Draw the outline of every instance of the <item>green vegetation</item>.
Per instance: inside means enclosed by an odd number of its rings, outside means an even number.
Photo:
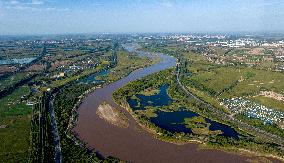
[[[80,143],[78,144],[76,143],[81,141],[80,140],[74,136],[74,134],[70,131],[68,127],[71,117],[75,115],[76,113],[73,109],[75,105],[79,100],[79,96],[80,96],[86,91],[95,86],[93,85],[78,85],[76,84],[69,86],[62,89],[57,95],[54,104],[56,117],[58,124],[59,133],[61,141],[61,144],[63,159],[64,162],[96,162],[111,161],[118,162],[118,160],[110,157],[102,160],[97,155],[97,154],[87,149],[85,145]]]
[[[91,87],[87,85],[75,85],[64,89],[58,93],[54,102],[54,106],[55,110],[56,120],[58,123],[58,128],[61,141],[61,144],[63,159],[64,162],[77,162],[84,161],[89,162],[95,158],[96,158],[95,154],[89,154],[89,153],[87,149],[78,145],[73,141],[72,137],[69,137],[66,133],[72,114],[74,114],[73,109],[73,108],[78,100],[78,97]]]
[[[29,162],[54,162],[54,151],[55,153],[53,136],[52,132],[51,119],[49,111],[48,104],[49,102],[48,97],[44,91],[39,98],[38,96],[37,102],[38,101],[34,106],[31,121],[31,132],[30,151],[30,155]]]
[[[194,75],[191,77],[190,77],[188,81],[190,82],[198,88],[214,96],[216,96],[233,86],[240,78],[240,77],[239,73],[234,70],[236,69],[225,67],[227,68],[218,68],[210,71],[198,72],[198,74]]]
[[[242,114],[238,114],[237,113],[236,118],[241,120],[249,124],[257,127],[263,129],[263,130],[268,132],[271,133],[275,134],[281,137],[284,137],[284,134],[283,129],[282,129],[278,126],[275,124],[264,124],[261,120],[253,118],[248,118],[246,115]]]
[[[284,111],[284,102],[282,101],[276,100],[268,97],[260,96],[254,96],[256,97],[251,97],[252,100],[269,108],[272,108],[280,111]]]
[[[186,118],[185,117],[184,122],[188,128],[204,128],[208,126],[208,122],[207,124],[205,120],[202,116],[198,116],[190,118]]]
[[[153,107],[149,106],[144,107],[147,109],[145,110],[137,110],[136,112],[141,115],[149,118],[156,117],[157,117],[157,114],[154,112],[158,110],[157,109]]]
[[[13,59],[17,58],[18,59],[25,58],[34,57],[38,56],[41,52],[42,51],[42,47],[34,46],[32,45],[32,41],[30,41],[24,40],[27,42],[22,42],[21,44],[17,44],[17,42],[15,41],[10,41],[12,40],[4,42],[6,41],[1,41],[0,52],[1,50],[0,57],[2,59]],[[5,45],[6,43],[6,47]],[[2,46],[3,45],[5,46]]]
[[[1,70],[0,91],[1,95],[0,100],[0,158],[0,162],[53,162],[54,153],[53,136],[52,138],[50,119],[48,104],[50,100],[50,93],[75,83],[79,79],[107,68],[113,68],[116,64],[116,50],[118,45],[111,41],[99,42],[91,41],[86,44],[80,41],[80,46],[71,46],[66,39],[64,44],[52,45],[46,45],[48,53],[45,57],[40,57],[32,63],[25,65],[5,65]],[[75,145],[81,142],[75,138],[73,134],[65,131],[72,115],[71,110],[78,101],[78,96],[95,85],[80,85],[69,88],[77,92],[70,91],[70,96],[63,100],[60,105],[68,107],[57,112],[58,116],[57,121],[62,139],[63,149],[64,161],[69,162],[80,162],[83,160],[86,162],[96,162],[100,159],[83,145]],[[5,51],[5,56],[1,56],[3,60],[8,56],[14,58],[20,58],[27,55],[21,51],[26,48],[20,49],[17,47],[13,47],[12,51]],[[33,47],[33,52],[41,53],[37,51],[42,51],[42,46],[38,48]],[[118,161],[110,157],[102,160],[107,161]],[[35,105],[33,107],[25,104],[28,102]],[[51,88],[51,91],[46,94],[47,88]],[[29,57],[34,56],[31,52],[27,52],[31,55]],[[33,73],[35,69],[39,73]],[[15,49],[18,53],[13,53]],[[31,45],[34,43],[28,41]],[[45,49],[43,53],[45,56]]]
[[[124,103],[123,101],[126,101],[126,97],[131,97],[141,92],[150,88],[154,89],[153,90],[157,89],[156,90],[163,84],[168,83],[166,82],[171,82],[172,76],[168,74],[172,71],[172,69],[170,70],[164,71],[158,75],[151,75],[146,78],[144,78],[135,82],[131,82],[124,87],[114,92],[113,97],[120,105]],[[168,75],[170,76],[167,76]]]
[[[157,94],[161,93],[160,92],[160,90],[158,89],[154,89],[151,88],[144,90],[139,93],[140,94],[147,96],[151,96]]]
[[[137,69],[142,68],[148,66],[153,63],[147,58],[142,58],[135,54],[129,53],[130,52],[120,50],[120,51],[117,52],[117,65],[105,79],[105,80],[110,81],[115,81],[119,79],[133,71]]]
[[[275,72],[271,71],[271,65],[269,65],[269,68],[264,68],[265,65],[261,64],[253,67],[248,67],[237,61],[228,64],[221,63],[216,64],[214,61],[208,59],[208,53],[213,53],[204,49],[198,50],[191,50],[187,52],[183,50],[183,45],[177,45],[176,50],[170,50],[169,47],[174,44],[166,45],[166,44],[161,48],[156,45],[147,45],[147,48],[154,51],[159,50],[178,57],[180,61],[181,82],[188,90],[201,99],[215,107],[220,109],[227,113],[231,112],[219,104],[224,98],[241,97],[245,97],[250,98],[266,106],[277,109],[282,108],[281,102],[266,98],[267,97],[256,96],[262,91],[272,91],[283,95],[284,91],[284,84],[283,86],[284,77],[283,73]],[[250,130],[246,130],[244,127],[242,132],[237,128],[242,127],[237,125],[232,122],[225,119],[210,111],[210,109],[202,104],[194,102],[194,100],[187,100],[190,101],[187,105],[200,114],[214,119],[220,122],[229,124],[244,135],[248,136],[249,140],[243,138],[238,141],[224,140],[228,138],[220,137],[217,142],[214,138],[210,138],[209,145],[233,149],[242,148],[263,153],[270,153],[283,157],[283,151],[279,145],[271,144],[265,142],[270,138],[252,138],[252,136],[247,134],[248,133],[255,135]],[[265,125],[260,121],[243,116],[238,118],[247,123],[268,132],[273,133],[282,137],[282,129],[275,125]],[[227,51],[220,51],[225,55],[230,55],[232,56],[237,53],[239,55],[245,55],[249,52],[245,50],[229,50]],[[251,57],[250,59],[258,62],[260,57]],[[224,60],[224,56],[218,58],[218,55],[213,57]],[[247,143],[251,147],[245,147]],[[264,150],[258,150],[258,148],[262,148]],[[176,94],[180,93],[178,90]]]
[[[187,128],[190,128],[192,130],[193,134],[202,135],[212,135],[217,134],[215,135],[222,134],[222,131],[210,131],[209,129],[210,123],[207,123],[203,116],[198,116],[196,117],[190,118],[186,118],[185,117],[184,122]]]
[[[153,124],[149,122],[149,118],[157,116],[155,112],[159,109],[163,111],[177,111],[180,107],[184,107],[189,110],[193,109],[193,105],[187,101],[186,96],[181,92],[177,86],[175,81],[175,77],[172,73],[173,69],[169,69],[156,74],[150,75],[138,81],[132,82],[120,89],[113,93],[113,97],[119,105],[124,106],[128,108],[129,107],[126,101],[127,97],[132,97],[141,92],[145,91],[147,92],[151,90],[157,90],[161,85],[165,84],[169,84],[168,94],[172,97],[173,101],[171,105],[165,106],[159,108],[151,106],[147,106],[145,110],[141,110],[133,111],[130,109],[128,109],[133,116],[137,121],[143,125],[159,134],[158,138],[167,141],[180,142],[178,143],[194,140],[205,140],[205,137],[200,135],[215,135],[220,134],[220,131],[209,131],[209,123],[201,123],[197,124],[197,120],[203,120],[205,121],[203,117],[201,117],[190,119],[186,119],[185,122],[189,128],[190,127],[193,131],[193,134],[183,134],[183,136],[179,135],[179,139],[175,139],[176,135],[158,127]]]
[[[230,89],[232,90],[227,91],[225,95],[223,95],[229,97],[236,96],[238,97],[243,96],[254,95],[259,93],[259,92],[264,90],[267,91],[273,91],[277,93],[283,94],[284,90],[284,75],[283,73],[260,70],[249,68],[245,68],[240,70],[242,71],[240,72],[249,72],[255,74],[254,76],[248,79],[246,79],[242,82],[240,82],[234,87]]]
[[[32,109],[30,106],[27,106],[21,97],[28,95],[29,91],[28,87],[24,86],[18,88],[11,94],[0,99],[0,140],[0,162],[8,162],[11,160],[18,162],[26,161],[28,160],[30,137],[30,130],[31,125],[30,124]]]
[[[119,39],[98,41],[93,38],[87,41],[79,39],[79,41],[67,39],[58,44],[42,44],[31,41],[23,41],[20,48],[13,42],[6,42],[5,46],[1,47],[2,53],[0,58],[4,59],[11,58],[36,57],[42,52],[45,56],[46,48],[49,54],[26,66],[18,65],[5,65],[1,70],[5,76],[0,79],[0,107],[0,162],[44,162],[52,162],[54,151],[53,141],[51,133],[50,118],[47,105],[51,95],[44,92],[47,88],[51,88],[51,92],[59,90],[54,102],[56,118],[61,139],[63,162],[118,162],[119,160],[111,157],[103,158],[86,147],[70,130],[71,122],[78,115],[74,110],[84,92],[96,86],[95,84],[86,84],[78,85],[77,80],[105,69],[111,69],[110,74],[99,78],[104,80],[108,83],[119,79],[137,69],[153,64],[158,59],[151,61],[147,58],[141,58],[137,55],[124,50],[116,43]],[[241,126],[225,118],[209,109],[208,106],[192,98],[188,98],[184,92],[177,83],[176,78],[172,73],[174,69],[169,69],[131,83],[115,92],[113,96],[117,103],[125,107],[142,126],[154,133],[158,139],[178,143],[184,143],[194,140],[200,141],[213,148],[236,150],[240,148],[283,157],[283,147],[270,143],[263,138],[259,137],[254,133],[245,129],[240,130]],[[162,52],[178,57],[180,64],[181,83],[191,92],[206,102],[226,113],[231,113],[228,109],[220,105],[220,101],[225,98],[240,97],[245,97],[269,107],[283,111],[284,105],[282,101],[277,101],[269,97],[258,96],[260,91],[271,91],[284,95],[284,77],[283,73],[272,71],[280,61],[276,63],[270,55],[274,55],[275,49],[237,48],[227,48],[200,46],[194,46],[172,40],[162,41],[155,41],[151,38],[144,47],[150,51]],[[199,117],[183,119],[186,126],[191,129],[193,133],[172,133],[157,126],[150,122],[150,118],[157,116],[156,111],[162,111],[173,112],[182,107],[200,113]],[[136,98],[135,94],[142,94],[148,96],[159,93],[159,87],[164,84],[169,84],[168,93],[173,100],[172,105],[160,107],[146,106],[146,110],[133,111],[128,107],[127,98]],[[220,136],[221,131],[209,131],[209,123],[205,122],[205,117],[231,126],[243,136],[237,139]],[[283,130],[276,125],[264,124],[257,119],[251,119],[241,114],[236,114],[237,119],[284,138]],[[30,92],[26,84],[36,89],[36,94]],[[30,100],[36,103],[33,108],[25,103]],[[58,75],[64,72],[63,76]]]
[[[89,69],[85,70],[81,73],[79,75],[75,75],[67,78],[65,78],[61,80],[57,80],[51,83],[53,84],[49,85],[53,88],[59,87],[67,84],[70,82],[74,81],[86,76],[99,72],[100,69],[101,71],[102,67],[100,66],[98,67],[97,67],[94,69]]]
[[[136,121],[147,130],[155,135],[158,139],[179,144],[194,141],[200,141],[205,143],[206,147],[222,149],[232,151],[238,151],[238,149],[244,149],[254,151],[264,155],[270,154],[282,157],[284,156],[283,150],[281,150],[281,146],[267,142],[262,139],[253,137],[252,135],[248,135],[245,131],[240,131],[234,123],[211,111],[207,106],[202,104],[191,98],[187,98],[183,91],[182,92],[175,81],[175,77],[172,73],[173,69],[169,69],[155,74],[150,75],[137,81],[128,84],[115,92],[114,91],[113,97],[118,104],[124,107],[129,111]],[[192,134],[184,133],[172,133],[161,128],[150,122],[150,118],[157,115],[153,115],[157,109],[165,111],[175,111],[180,107],[197,112],[201,116],[192,118],[185,118],[184,123],[192,130]],[[146,107],[146,110],[133,111],[129,106],[126,99],[146,90],[150,88],[155,90],[164,84],[168,84],[169,86],[168,93],[173,100],[172,104],[161,108],[153,107]],[[243,135],[236,139],[229,137],[219,136],[222,132],[218,130],[214,131],[209,131],[209,124],[205,122],[205,117],[221,122],[234,127],[236,131]]]
[[[30,75],[31,77],[31,74],[24,72],[20,72],[18,73],[17,73],[13,75],[9,76],[5,78],[1,78],[0,81],[0,91],[6,89],[12,85],[17,83],[24,79],[29,77]]]
[[[194,74],[190,77],[184,77],[183,82],[190,87],[193,87],[206,93],[211,96],[222,98],[227,98],[238,97],[243,96],[254,95],[258,93],[262,90],[270,90],[274,91],[278,93],[283,93],[284,89],[284,85],[282,81],[284,80],[284,75],[281,73],[265,71],[266,70],[260,70],[249,68],[242,67],[238,68],[234,67],[215,67],[214,69],[198,70],[198,74]],[[191,69],[197,69],[199,68],[191,68],[196,64],[189,64]]]

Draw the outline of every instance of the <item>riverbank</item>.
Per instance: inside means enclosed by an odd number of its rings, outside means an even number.
[[[241,148],[237,148],[231,147],[233,148],[227,147],[224,148],[220,147],[216,147],[208,146],[208,145],[203,143],[203,144],[200,145],[199,148],[204,150],[209,149],[218,150],[230,153],[233,153],[237,155],[241,155],[247,157],[257,159],[258,157],[262,157],[267,159],[269,158],[274,159],[274,161],[280,162],[284,162],[284,158],[270,154],[257,152]],[[270,162],[272,161],[270,160],[269,160]]]

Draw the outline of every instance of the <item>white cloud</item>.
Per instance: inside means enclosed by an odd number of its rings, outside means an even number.
[[[45,1],[41,0],[27,0],[23,1],[23,0],[22,1],[18,0],[0,0],[0,2],[1,2],[7,7],[14,6],[18,7],[21,6],[19,7],[34,5],[41,5],[45,4]]]
[[[9,10],[27,11],[38,12],[42,12],[55,11],[64,12],[69,11],[69,8],[62,8],[50,7],[42,8],[30,6],[7,6],[6,9]]]
[[[161,1],[159,4],[163,7],[165,7],[170,8],[174,6],[173,2],[167,1]]]
[[[44,11],[69,11],[69,8],[58,8],[51,5],[50,5],[52,1],[50,0],[28,0],[24,1],[16,0],[0,0],[0,4],[2,4],[2,8],[4,8],[7,10],[12,10],[27,11],[31,11],[35,12],[35,11],[39,12]]]
[[[104,4],[98,3],[94,3],[91,5],[96,6],[102,6]]]
[[[9,10],[23,10],[34,11],[38,11],[42,10],[39,8],[28,6],[20,5],[16,5],[14,6],[6,6],[6,9]]]
[[[32,2],[26,4],[37,5],[43,5],[44,3],[44,1],[38,0],[32,0]]]
[[[19,2],[15,0],[11,0],[13,1],[10,1],[10,4],[14,5],[19,4]]]

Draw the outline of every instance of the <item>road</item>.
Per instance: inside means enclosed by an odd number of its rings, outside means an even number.
[[[54,99],[56,95],[57,94],[52,94],[50,98],[49,99],[49,109],[51,120],[52,132],[54,140],[55,152],[55,154],[54,159],[56,163],[61,163],[62,161],[62,155],[61,150],[60,137],[58,131],[57,123],[56,121],[54,109],[53,102],[54,104]]]
[[[283,138],[276,135],[272,134],[260,129],[243,122],[237,119],[235,119],[233,115],[230,115],[223,112],[196,96],[187,89],[180,81],[180,70],[178,66],[177,65],[177,69],[176,76],[177,82],[183,91],[189,96],[208,107],[211,111],[223,120],[228,121],[228,120],[240,128],[241,130],[253,132],[255,136],[261,138],[265,138],[276,144],[283,146],[284,144],[284,140]]]

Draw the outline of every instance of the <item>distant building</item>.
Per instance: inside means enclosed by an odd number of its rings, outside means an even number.
[[[63,73],[62,71],[59,75],[59,77],[64,77],[65,75],[64,71]]]

